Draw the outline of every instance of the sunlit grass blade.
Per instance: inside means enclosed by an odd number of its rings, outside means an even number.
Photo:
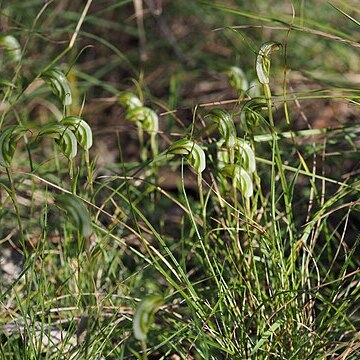
[[[354,23],[359,26],[360,26],[360,21],[356,20],[354,17],[344,11],[332,4],[329,4],[338,11],[347,18]]]

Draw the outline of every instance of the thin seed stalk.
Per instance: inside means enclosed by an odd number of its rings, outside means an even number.
[[[239,252],[238,253],[238,259],[240,259],[240,255],[243,254],[243,251],[241,247],[239,236],[240,231],[239,222],[240,221],[238,208],[237,189],[237,180],[234,178],[232,181],[233,195],[234,199],[235,219],[235,224],[234,224],[236,244],[237,244]]]
[[[202,174],[199,172],[197,176],[197,182],[199,194],[200,201],[200,205],[202,210],[204,209],[204,197],[203,193],[202,178]]]
[[[199,194],[200,204],[201,211],[203,222],[203,228],[204,240],[206,244],[208,244],[207,227],[206,207],[204,198],[203,189],[202,177],[202,173],[200,171],[197,176],[197,182]]]
[[[209,252],[205,245],[204,240],[201,236],[196,224],[196,223],[191,211],[191,207],[188,198],[187,199],[184,182],[183,166],[184,168],[183,158],[182,160],[181,171],[182,187],[183,193],[185,197],[185,199],[186,205],[189,211],[190,219],[194,227],[196,234],[197,237],[205,257],[205,259],[209,267],[210,271],[213,276],[218,288],[220,288],[219,280],[218,279],[212,263],[209,257]],[[204,200],[201,201],[204,202]],[[199,182],[199,177],[198,180]]]
[[[141,343],[142,350],[143,354],[143,357],[142,355],[143,360],[148,360],[147,353],[147,345],[145,340],[142,340]]]
[[[156,132],[151,132],[150,135],[150,145],[152,154],[152,158],[155,159],[158,155],[158,151],[157,134]],[[158,162],[154,161],[152,163],[152,170],[154,178],[154,183],[157,184],[157,172],[158,168],[157,163]]]
[[[69,176],[72,181],[74,177],[74,163],[72,159],[70,159],[68,163],[69,169]]]
[[[228,151],[229,151],[230,163],[230,164],[234,164],[235,162],[235,151],[234,147],[230,147]]]
[[[94,191],[93,185],[93,181],[92,177],[93,173],[92,173],[90,165],[89,150],[85,150],[84,155],[85,156],[85,160],[87,171],[87,180],[90,188],[90,192],[92,196]]]
[[[10,183],[10,187],[12,195],[10,196],[14,205],[16,215],[19,229],[20,234],[20,238],[22,242],[22,245],[25,246],[24,239],[23,230],[21,222],[20,213],[16,195],[16,192],[14,184],[14,180],[12,174],[12,172],[10,168],[6,168],[6,172]]]
[[[284,172],[282,166],[282,161],[278,145],[277,136],[275,130],[275,126],[272,111],[272,107],[271,92],[269,84],[264,84],[263,87],[268,109],[268,113],[269,121],[271,127],[271,131],[273,140],[273,159],[276,163],[279,173],[282,186],[284,193],[284,197],[286,212],[286,216],[288,220],[288,224],[293,224],[291,204],[288,198],[288,188]],[[272,203],[272,210],[273,220],[276,216],[275,205],[275,174],[274,161],[272,163],[272,195],[273,199]],[[291,231],[289,231],[290,243],[293,244],[293,236]]]
[[[157,135],[156,132],[151,132],[150,137],[150,144],[153,158],[155,158],[158,154],[158,146],[156,138]]]
[[[142,161],[146,161],[147,158],[146,153],[146,149],[144,146],[144,135],[143,130],[141,124],[136,124],[138,125],[137,128],[140,149],[140,156]]]

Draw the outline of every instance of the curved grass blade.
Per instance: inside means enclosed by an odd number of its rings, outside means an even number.
[[[222,137],[225,141],[225,145],[230,148],[234,147],[235,143],[236,135],[236,131],[235,126],[233,120],[231,116],[227,111],[220,109],[212,109],[206,117],[208,117],[212,120],[218,125],[218,129]]]
[[[3,48],[5,53],[8,55],[11,60],[17,62],[21,60],[21,49],[20,45],[18,41],[14,36],[10,35],[1,35],[0,38],[0,48]]]
[[[151,109],[150,108],[141,106],[142,107],[136,107],[128,111],[127,112],[125,118],[127,120],[138,123],[143,129],[149,132],[153,132],[157,133],[159,128],[158,121],[158,117],[156,113]]]
[[[22,126],[18,125],[14,125],[7,128],[0,133],[0,165],[4,167],[10,167],[16,148],[17,142],[24,134],[28,130]]]
[[[53,92],[60,100],[65,106],[71,105],[72,101],[72,95],[70,86],[68,81],[66,77],[59,69],[53,68],[43,73],[41,77],[49,84]]]
[[[45,136],[49,136],[56,139],[56,141],[64,155],[70,160],[74,158],[77,154],[77,140],[73,132],[67,126],[60,124],[50,124],[42,129],[38,134],[38,137]]]
[[[155,314],[163,303],[163,297],[156,295],[149,295],[144,298],[140,303],[137,308],[134,315],[133,322],[133,326],[134,334],[135,338],[141,341],[145,341],[147,338],[147,334],[150,328],[154,321],[154,316]]]
[[[360,21],[357,20],[349,14],[332,4],[330,2],[330,5],[351,21],[357,25],[360,26]]]
[[[262,45],[256,58],[256,71],[259,82],[264,85],[265,84],[269,84],[270,61],[270,55],[273,51],[281,49],[280,48],[280,44],[275,42],[267,42]]]
[[[80,234],[85,237],[89,237],[93,232],[89,213],[87,209],[81,200],[73,195],[69,194],[63,194],[55,197],[55,203],[61,208],[65,211],[75,227],[79,230]]]
[[[91,128],[88,124],[87,122],[82,119],[75,116],[67,116],[61,120],[61,124],[62,124],[70,128],[73,132],[78,142],[83,149],[88,150],[90,149],[93,143],[93,136]]]
[[[194,168],[196,172],[200,173],[204,171],[206,167],[206,158],[205,153],[201,147],[197,144],[190,140],[186,139],[181,139],[172,144],[167,151],[167,154],[180,155],[185,155],[190,165]]]

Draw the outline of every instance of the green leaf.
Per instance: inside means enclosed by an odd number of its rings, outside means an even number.
[[[151,109],[147,107],[136,107],[127,111],[125,118],[126,120],[131,121],[136,123],[140,126],[145,130],[149,132],[153,132],[157,133],[159,128],[158,123],[158,117],[155,112]]]
[[[206,160],[205,153],[199,145],[190,140],[186,139],[181,139],[172,144],[167,151],[167,154],[180,155],[185,155],[190,165],[194,168],[196,172],[200,173],[204,171],[206,167]]]
[[[347,18],[358,26],[360,26],[360,21],[357,20],[349,14],[332,4],[329,4]]]
[[[73,224],[79,231],[81,235],[85,237],[88,237],[93,233],[91,221],[89,213],[87,209],[81,200],[73,195],[69,194],[63,194],[55,197],[55,203],[67,213]]]
[[[280,44],[275,42],[267,42],[262,45],[256,58],[256,71],[258,79],[261,84],[267,84],[269,83],[270,61],[270,55],[273,51],[281,49],[280,48]]]
[[[0,38],[0,48],[3,48],[5,53],[8,55],[11,60],[17,62],[21,60],[21,49],[20,45],[18,41],[14,36],[10,35],[1,35]]]
[[[208,117],[218,125],[218,129],[222,137],[225,141],[225,145],[230,148],[234,147],[235,143],[236,135],[236,131],[235,126],[233,120],[231,116],[227,111],[220,109],[212,109],[206,117]]]
[[[127,92],[120,94],[117,99],[121,105],[125,107],[126,110],[130,110],[134,109],[138,107],[142,107],[143,105],[139,98],[137,96],[130,92]]]
[[[7,128],[0,133],[0,165],[4,167],[9,167],[13,158],[16,149],[17,141],[23,136],[27,129],[19,125],[14,125]]]
[[[240,166],[236,164],[234,165],[228,165],[223,168],[222,171],[223,174],[232,178],[232,180],[235,184],[235,185],[241,192],[245,198],[250,198],[253,194],[253,186],[251,178],[249,174]]]
[[[0,79],[0,86],[1,88],[5,87],[9,87],[15,89],[16,89],[16,85],[9,81],[8,80]],[[1,90],[3,90],[2,88]]]
[[[227,75],[229,79],[231,86],[241,94],[243,92],[248,90],[248,81],[244,72],[242,69],[236,66],[231,66],[226,72]]]
[[[147,337],[147,334],[150,328],[154,321],[154,316],[155,314],[163,303],[163,297],[156,295],[149,295],[144,298],[140,303],[137,308],[134,315],[133,322],[133,326],[134,334],[135,338],[141,341],[145,341]]]
[[[70,128],[73,132],[74,133],[77,140],[81,147],[86,150],[90,149],[93,143],[93,136],[91,128],[88,124],[87,122],[80,118],[73,116],[67,116],[61,120],[61,124],[62,124]]]
[[[43,73],[41,77],[50,85],[53,92],[60,100],[65,106],[71,105],[72,101],[72,95],[70,86],[68,81],[65,75],[57,68],[53,68]]]
[[[258,350],[262,347],[264,343],[269,343],[269,337],[272,336],[276,336],[275,330],[276,331],[279,327],[283,326],[283,321],[279,320],[278,320],[269,327],[269,329],[264,332],[253,347],[251,354],[250,353],[251,358],[256,358],[256,354]]]
[[[74,158],[77,154],[77,140],[73,132],[69,128],[69,127],[62,124],[51,124],[46,126],[38,133],[38,137],[45,136],[49,136],[56,139],[56,141],[64,155],[70,160]]]

